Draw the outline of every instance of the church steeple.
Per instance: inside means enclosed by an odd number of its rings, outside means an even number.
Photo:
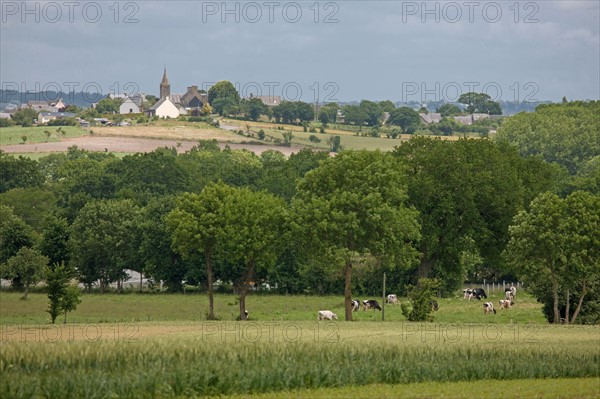
[[[160,84],[160,99],[170,97],[170,84],[167,75],[166,67],[165,67],[163,76],[162,80]]]

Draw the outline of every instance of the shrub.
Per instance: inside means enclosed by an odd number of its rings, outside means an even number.
[[[431,321],[434,319],[429,315],[432,311],[431,301],[433,301],[437,295],[437,291],[440,286],[440,282],[436,279],[420,278],[416,287],[412,286],[407,286],[408,297],[411,304],[410,308],[406,303],[401,304],[402,312],[409,321]]]

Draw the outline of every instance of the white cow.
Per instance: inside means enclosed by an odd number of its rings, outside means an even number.
[[[328,310],[322,310],[318,312],[318,321],[323,320],[331,320],[335,319],[338,320],[338,318],[336,314]]]
[[[494,309],[493,304],[492,302],[484,302],[483,305],[484,314],[486,314],[491,313],[496,314],[496,310]]]
[[[506,288],[505,291],[505,299],[509,300],[512,302],[516,296],[516,287],[512,286],[513,287]]]
[[[387,298],[386,302],[390,304],[394,304],[394,305],[399,303],[399,302],[397,298],[396,294],[389,294],[387,297]]]
[[[507,300],[501,300],[499,301],[500,309],[508,309],[511,307],[512,301],[509,299],[505,299]]]

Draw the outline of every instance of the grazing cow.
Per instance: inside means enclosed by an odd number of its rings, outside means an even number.
[[[358,311],[360,308],[360,300],[353,300],[351,301],[352,311],[354,312]]]
[[[497,313],[493,306],[493,303],[491,302],[486,302],[484,303],[483,304],[484,314],[492,313],[495,314]]]
[[[382,309],[379,304],[376,300],[364,300],[363,303],[363,310],[365,311],[368,309],[375,309],[382,310]]]
[[[432,300],[431,302],[430,300],[430,305],[432,310],[434,311],[438,311],[439,307],[438,304],[436,300]]]
[[[463,299],[467,299],[470,300],[473,298],[474,294],[474,289],[470,288],[468,288],[463,290],[464,295]]]
[[[336,314],[328,310],[323,310],[318,312],[318,321],[323,320],[332,320],[334,319],[338,320],[338,318]]]
[[[479,299],[479,301],[482,297],[486,299],[487,299],[487,296],[483,288],[475,288],[474,290],[474,294],[475,298]]]
[[[505,300],[501,300],[499,301],[500,307],[500,309],[508,309],[510,308],[512,304],[511,300],[507,299]]]
[[[399,302],[396,295],[394,294],[389,294],[387,297],[386,303],[393,304],[398,304]]]
[[[511,301],[512,302],[516,296],[516,287],[513,286],[505,289],[505,297],[506,299]]]

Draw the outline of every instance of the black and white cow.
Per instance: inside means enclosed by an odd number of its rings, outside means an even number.
[[[483,305],[484,314],[492,313],[495,314],[497,313],[493,306],[493,303],[491,302],[484,302]]]
[[[365,311],[369,309],[375,309],[382,310],[382,309],[379,304],[376,300],[364,300],[363,303],[363,310]]]
[[[513,302],[515,297],[516,297],[516,287],[513,286],[505,289],[505,299],[510,301]]]
[[[469,300],[473,298],[474,294],[474,289],[470,288],[467,288],[463,290],[464,295],[463,298],[463,299],[467,299]]]
[[[432,300],[431,302],[430,300],[430,305],[432,310],[434,311],[438,311],[439,308],[438,303],[436,300]]]
[[[352,311],[353,312],[355,312],[359,310],[360,308],[360,300],[359,300],[356,299],[351,301]]]
[[[483,288],[468,288],[463,290],[464,295],[463,299],[467,299],[470,300],[473,298],[477,298],[475,299],[481,300],[482,297],[487,299],[487,296]]]
[[[318,321],[323,320],[334,320],[332,319],[338,320],[338,318],[336,314],[328,310],[322,310],[318,312]]]

